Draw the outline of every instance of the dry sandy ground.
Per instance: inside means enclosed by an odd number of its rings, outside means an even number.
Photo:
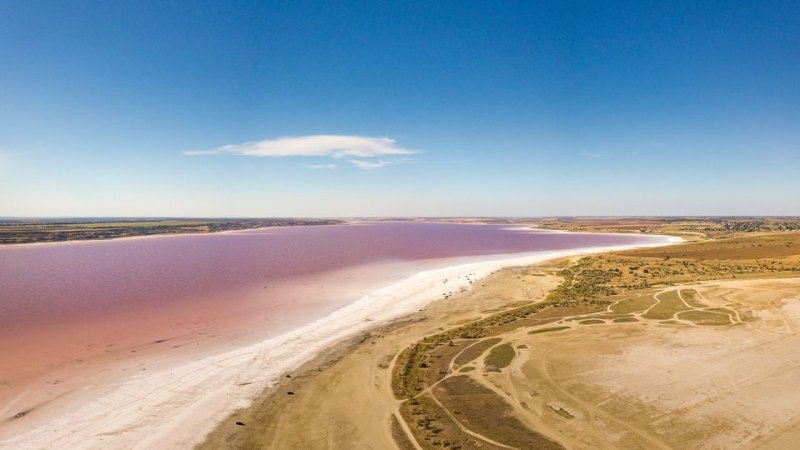
[[[517,346],[524,345],[511,365],[501,373],[482,373],[476,377],[505,397],[510,403],[520,405],[524,422],[535,429],[557,436],[562,444],[574,448],[796,448],[796,437],[800,436],[800,392],[796,388],[800,380],[800,336],[795,332],[800,323],[800,278],[784,279],[713,282],[691,287],[700,292],[700,299],[710,306],[735,308],[745,320],[729,326],[666,325],[657,321],[640,319],[639,323],[612,323],[576,326],[571,330],[530,335],[525,329],[504,337]]]
[[[477,368],[467,374],[505,399],[523,424],[571,448],[796,448],[800,430],[800,335],[800,278],[707,282],[697,285],[652,289],[661,299],[680,290],[682,300],[689,308],[688,291],[697,291],[696,299],[708,308],[726,308],[734,312],[730,325],[698,325],[687,320],[669,322],[642,317],[643,311],[632,313],[639,322],[587,324],[568,318],[558,325],[570,325],[568,330],[529,335],[531,328],[518,329],[501,337],[514,345],[516,356],[510,365],[499,372],[487,371],[482,357],[471,364]],[[390,420],[399,405],[390,388],[390,367],[393,356],[418,339],[522,300],[541,299],[559,280],[551,275],[522,280],[513,270],[502,271],[485,280],[486,286],[434,304],[405,323],[397,323],[347,344],[312,362],[260,398],[252,409],[242,411],[223,423],[204,446],[208,448],[233,447],[296,448],[395,448]]]
[[[497,312],[497,308],[543,298],[546,292],[556,286],[560,280],[553,275],[530,277],[523,281],[515,269],[505,269],[490,276],[481,282],[482,287],[433,303],[417,314],[361,337],[359,341],[352,341],[308,364],[274,388],[264,393],[251,408],[241,411],[220,425],[203,446],[208,449],[254,447],[281,449],[316,448],[348,449],[387,449],[396,447],[391,431],[391,417],[399,405],[392,392],[390,365],[394,356],[407,346],[427,335]],[[246,425],[236,425],[237,420]]]

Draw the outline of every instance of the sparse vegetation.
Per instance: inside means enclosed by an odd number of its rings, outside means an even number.
[[[680,295],[688,305],[695,307],[700,308],[707,306],[698,299],[696,291],[691,289],[684,289],[680,291]]]
[[[495,393],[473,381],[468,376],[460,375],[446,379],[435,390],[435,395],[449,411],[459,410],[458,420],[465,426],[472,430],[497,442],[520,449],[562,449],[561,445],[531,430],[521,423],[513,414],[512,408]]]
[[[592,257],[584,257],[571,267],[557,273],[564,279],[562,283],[548,295],[547,300],[553,302],[557,302],[565,306],[575,303],[594,303],[602,298],[616,294],[616,290],[609,284],[617,275],[616,270],[607,270],[592,263]]]
[[[604,324],[605,322],[604,320],[598,319],[589,319],[585,320],[579,321],[579,324],[584,325]]]
[[[566,326],[559,326],[555,327],[551,327],[536,329],[528,332],[528,334],[536,334],[552,332],[569,329],[572,327]]]
[[[677,291],[670,291],[661,294],[657,297],[658,303],[648,310],[642,317],[653,320],[663,320],[672,319],[676,313],[690,309],[683,302],[678,296]]]
[[[724,313],[692,310],[694,311],[685,311],[681,312],[676,315],[678,319],[691,321],[698,325],[718,326],[731,325],[732,323],[730,315]]]
[[[503,343],[505,344],[498,345],[492,348],[485,359],[485,363],[489,370],[499,370],[508,366],[516,355],[513,346],[509,343]]]
[[[610,306],[610,310],[615,313],[627,313],[644,311],[654,305],[655,305],[656,301],[652,296],[643,296],[640,297],[622,300]]]
[[[501,338],[492,338],[488,339],[485,339],[474,344],[467,348],[454,360],[454,364],[458,366],[462,366],[476,359],[491,347],[500,342]]]
[[[621,317],[623,318],[618,318],[613,320],[614,323],[630,323],[639,322],[639,320],[635,318],[631,317]]]

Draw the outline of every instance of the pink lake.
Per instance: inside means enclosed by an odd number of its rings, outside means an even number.
[[[662,242],[665,238],[656,236],[560,233],[512,230],[505,226],[432,223],[382,222],[329,226],[292,227],[211,234],[161,236],[115,240],[4,246],[0,248],[0,424],[21,411],[29,412],[80,387],[82,377],[117,375],[145,369],[148,355],[158,354],[179,360],[273,336],[319,318],[375,289],[423,270],[495,255]]]

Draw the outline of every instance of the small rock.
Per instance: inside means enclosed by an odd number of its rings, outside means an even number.
[[[235,424],[238,426],[245,426],[245,424],[244,423],[240,421],[236,421]]]

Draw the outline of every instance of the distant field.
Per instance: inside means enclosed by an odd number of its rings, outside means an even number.
[[[283,226],[338,224],[342,222],[335,220],[313,219],[158,219],[136,220],[122,219],[118,220],[98,219],[42,220],[0,220],[0,244],[11,244],[106,239],[161,234],[192,233],[201,233]]]
[[[653,249],[645,249],[604,254],[582,259],[571,271],[578,269],[591,276],[588,280],[592,287],[592,296],[612,288],[618,290],[640,289],[656,285],[695,282],[704,280],[734,278],[759,278],[765,276],[784,276],[800,274],[800,233],[788,232],[761,233],[743,237],[723,238]]]
[[[701,259],[741,260],[767,258],[776,258],[800,255],[800,232],[786,232],[776,234],[740,237],[729,239],[711,241],[700,244],[693,244],[679,245],[663,248],[647,249],[629,253],[642,257]]]
[[[728,238],[738,236],[744,236],[760,233],[789,232],[800,232],[800,218],[796,217],[664,217],[606,218],[597,217],[593,218],[572,218],[542,219],[537,222],[542,228],[571,231],[608,232],[653,233],[679,235],[690,240],[694,240],[706,238]]]

